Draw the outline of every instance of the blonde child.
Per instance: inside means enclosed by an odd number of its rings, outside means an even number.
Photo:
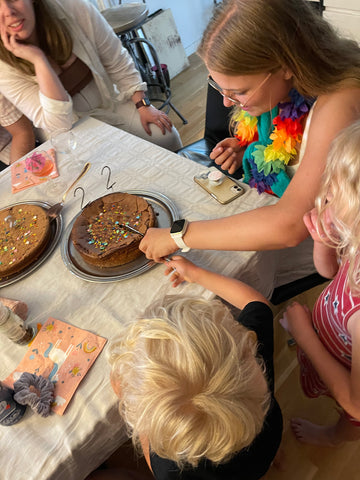
[[[112,384],[120,399],[120,413],[128,427],[134,443],[144,454],[156,479],[239,479],[255,480],[262,478],[275,457],[282,436],[282,418],[280,409],[274,397],[273,352],[273,324],[272,313],[265,298],[259,293],[241,282],[205,270],[178,256],[169,261],[166,272],[176,286],[184,280],[199,283],[242,310],[237,323],[225,305],[218,300],[208,301],[196,297],[168,296],[148,307],[141,319],[122,328],[118,341],[114,342],[111,352]],[[91,479],[119,478],[116,471],[92,474]]]
[[[360,271],[359,267],[360,231],[360,122],[358,121],[341,132],[333,142],[324,173],[321,189],[316,200],[316,208],[304,216],[304,222],[314,240],[314,262],[320,274],[333,280],[322,293],[317,301],[311,314],[308,308],[295,302],[287,308],[281,323],[296,340],[298,347],[298,357],[301,368],[301,384],[306,395],[313,398],[322,395],[331,395],[342,408],[339,420],[335,425],[323,426],[313,424],[303,419],[296,418],[292,420],[292,428],[297,438],[303,442],[329,446],[335,446],[342,442],[360,439]]]

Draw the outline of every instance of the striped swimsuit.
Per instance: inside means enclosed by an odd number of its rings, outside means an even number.
[[[312,317],[313,324],[319,338],[329,352],[342,364],[350,370],[352,358],[352,341],[351,336],[347,328],[348,319],[360,308],[360,296],[353,297],[350,292],[346,287],[349,263],[345,262],[340,268],[335,278],[324,290],[317,300],[313,310]],[[301,349],[297,349],[301,372],[300,379],[303,390],[306,395],[311,398],[315,398],[321,395],[326,395],[331,396],[330,392],[319,376],[309,360]],[[360,426],[360,419],[354,419],[344,412],[353,424]]]

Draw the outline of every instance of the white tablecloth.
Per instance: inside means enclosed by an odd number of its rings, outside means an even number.
[[[28,410],[22,421],[11,427],[0,427],[0,480],[81,480],[111,454],[126,437],[118,414],[116,397],[110,386],[107,358],[108,343],[78,388],[64,416],[53,415],[44,419]],[[100,174],[102,167],[108,164],[112,170],[112,181],[117,181],[113,189],[123,191],[137,189],[162,193],[172,200],[179,210],[180,217],[195,220],[221,217],[275,202],[276,198],[266,195],[258,195],[256,191],[250,190],[228,205],[220,205],[192,180],[204,167],[184,158],[94,119],[80,121],[74,130],[78,144],[74,155],[84,163],[89,160],[92,164],[91,170],[79,183],[85,190],[85,203],[106,193],[106,178]],[[164,265],[158,265],[140,276],[114,283],[91,283],[72,275],[63,262],[59,245],[47,261],[28,277],[1,289],[1,296],[22,300],[29,305],[29,324],[43,323],[50,316],[94,332],[111,340],[116,334],[119,322],[136,319],[136,315],[155,298],[165,293],[190,293],[210,297],[211,293],[196,285],[184,285],[174,290],[163,275]],[[236,252],[192,251],[187,254],[188,258],[212,270],[241,279],[251,284],[269,297],[278,280],[279,263],[285,272],[280,281],[284,283],[312,272],[311,248],[302,257],[292,250],[279,252]],[[35,200],[47,201],[44,184],[13,195],[11,191],[10,168],[0,173],[0,208],[18,202]],[[27,348],[15,345],[6,338],[1,337],[0,379],[7,377],[24,356]],[[80,198],[69,193],[63,212],[65,228],[80,210]],[[70,156],[59,154],[60,179],[70,184],[72,179],[67,169]],[[46,143],[39,149],[48,149],[51,145]]]

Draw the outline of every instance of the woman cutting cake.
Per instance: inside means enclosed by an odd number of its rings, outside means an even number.
[[[226,250],[269,250],[295,246],[307,237],[308,233],[302,219],[303,215],[313,207],[330,144],[337,133],[360,118],[360,49],[356,42],[339,37],[327,22],[304,0],[225,0],[219,7],[204,34],[198,51],[209,71],[209,83],[222,94],[225,107],[234,106],[235,136],[221,141],[210,154],[212,159],[231,174],[243,165],[246,181],[259,192],[267,192],[281,197],[277,203],[233,216],[214,220],[191,222],[170,235],[169,229],[150,229],[140,245],[146,256],[157,261],[174,252],[182,245],[174,235],[176,232],[187,248]],[[312,247],[309,241],[308,252],[311,256]]]

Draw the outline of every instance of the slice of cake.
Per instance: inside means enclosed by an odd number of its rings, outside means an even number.
[[[129,225],[145,235],[147,229],[155,225],[155,216],[151,205],[142,197],[125,193],[113,193],[97,199],[85,207],[74,223],[70,237],[76,250],[87,263],[101,268],[118,266],[133,261],[143,253],[138,249],[142,236],[132,232],[120,225]]]
[[[46,211],[40,206],[29,204],[21,204],[0,210],[0,277],[2,278],[19,272],[39,258],[46,247],[50,238],[50,223]]]

